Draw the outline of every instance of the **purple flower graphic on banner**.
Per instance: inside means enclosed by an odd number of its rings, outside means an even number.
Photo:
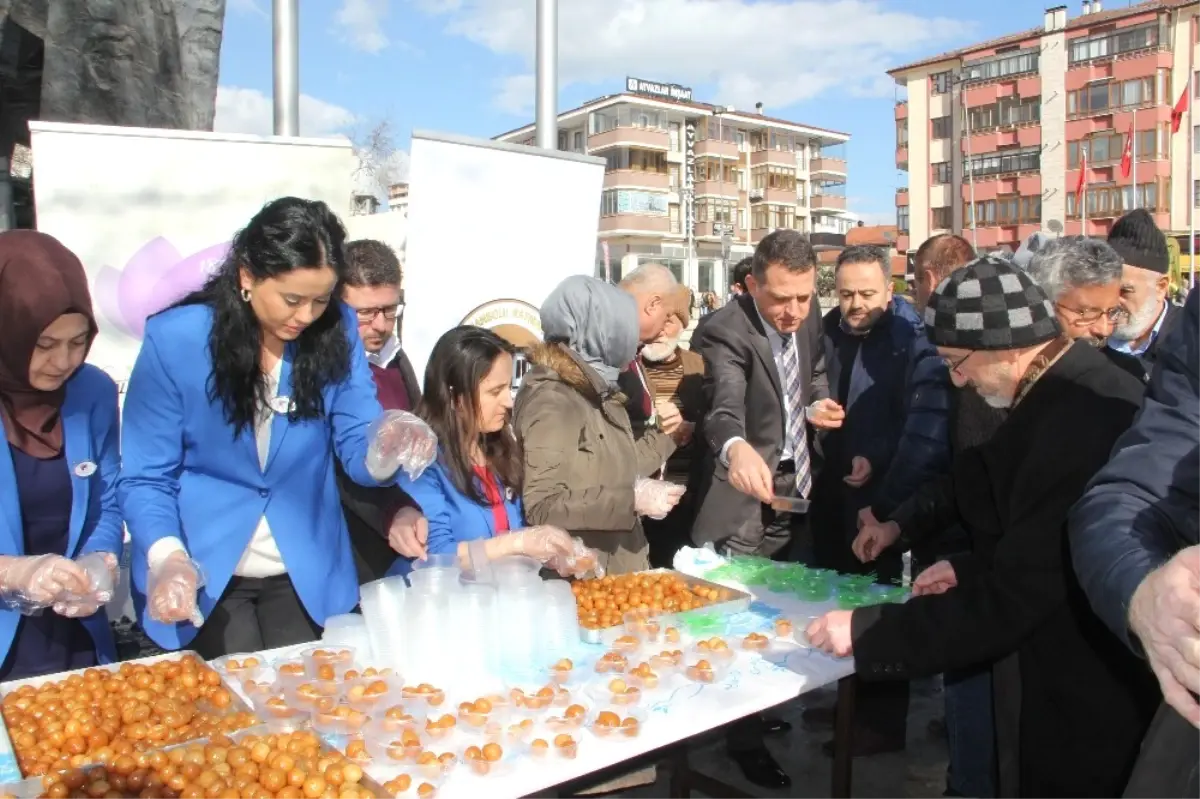
[[[124,268],[119,270],[106,265],[100,268],[93,287],[94,300],[106,320],[134,338],[142,339],[146,319],[200,287],[215,268],[221,263],[230,248],[228,242],[208,247],[184,258],[166,238],[157,237],[144,245],[133,254]]]

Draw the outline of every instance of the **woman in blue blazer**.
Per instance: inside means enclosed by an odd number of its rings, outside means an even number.
[[[0,232],[0,419],[7,447],[0,453],[0,608],[0,682],[113,661],[115,651],[108,619],[101,607],[112,596],[124,536],[115,490],[119,468],[117,387],[104,372],[83,362],[96,332],[84,267],[58,240],[34,231]]]
[[[200,292],[150,319],[127,389],[122,440],[123,469],[118,494],[133,541],[133,595],[147,633],[164,647],[190,646],[206,658],[232,652],[261,650],[315,639],[327,616],[347,612],[357,604],[357,579],[335,480],[335,455],[352,481],[371,486],[394,481],[395,456],[382,468],[368,468],[368,459],[380,454],[408,456],[408,467],[422,468],[434,455],[436,442],[426,426],[410,414],[391,412],[377,435],[368,429],[382,415],[353,314],[336,299],[343,270],[344,227],[324,203],[284,197],[265,206],[234,239],[228,257]]]
[[[426,554],[456,554],[463,568],[478,569],[489,560],[507,555],[525,555],[568,571],[567,560],[574,553],[574,542],[563,530],[551,527],[524,528],[520,493],[523,470],[521,451],[508,422],[512,407],[513,346],[489,330],[463,325],[446,332],[433,347],[425,372],[424,393],[416,412],[436,432],[440,444],[436,461],[416,481],[401,475],[398,483],[420,507],[428,522]],[[412,559],[398,558],[388,575],[405,574],[412,569]]]

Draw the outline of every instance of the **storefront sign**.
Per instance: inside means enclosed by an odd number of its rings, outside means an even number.
[[[684,217],[684,229],[689,245],[689,253],[694,234],[695,218],[695,186],[694,182],[695,164],[696,159],[695,153],[696,130],[694,121],[687,121],[685,129],[685,157],[683,183]]]
[[[627,91],[633,93],[651,97],[668,99],[681,102],[692,102],[693,93],[691,88],[673,84],[667,84],[643,80],[632,77],[627,77]]]

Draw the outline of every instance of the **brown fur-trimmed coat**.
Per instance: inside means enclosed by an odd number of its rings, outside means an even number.
[[[648,568],[648,547],[639,519],[634,510],[634,484],[637,478],[654,474],[674,450],[674,442],[659,430],[649,429],[639,439],[634,437],[622,394],[611,390],[602,378],[566,347],[556,344],[539,344],[529,355],[533,367],[524,377],[514,406],[513,425],[523,445],[525,463],[523,501],[527,524],[547,524],[561,527],[600,552],[608,573],[625,573]]]

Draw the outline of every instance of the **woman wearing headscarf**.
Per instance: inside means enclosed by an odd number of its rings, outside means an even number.
[[[31,230],[0,233],[0,416],[7,448],[0,455],[0,607],[0,682],[114,661],[115,649],[107,617],[101,607],[112,596],[124,534],[115,489],[119,468],[117,387],[105,372],[83,362],[96,333],[84,268],[76,256],[54,238]]]
[[[524,376],[514,407],[514,425],[524,450],[523,500],[527,523],[560,526],[600,553],[601,565],[610,573],[621,574],[648,568],[648,547],[638,516],[664,517],[682,496],[684,487],[646,478],[659,470],[676,446],[673,440],[653,430],[636,439],[617,384],[619,372],[634,360],[639,342],[638,310],[633,296],[599,279],[574,275],[561,282],[540,307],[545,343],[534,347],[529,358],[534,367]]]
[[[383,412],[357,330],[355,313],[338,300],[339,283],[345,272],[343,225],[324,203],[288,197],[267,203],[234,238],[228,256],[200,291],[150,319],[129,382],[124,409],[120,502],[135,545],[132,568],[134,595],[146,632],[163,647],[190,646],[207,659],[232,652],[256,651],[315,639],[328,616],[349,612],[358,602],[358,581],[335,479],[335,457],[351,480],[366,486],[391,484],[400,465],[419,473],[434,457],[437,441],[425,423],[403,411]]]

